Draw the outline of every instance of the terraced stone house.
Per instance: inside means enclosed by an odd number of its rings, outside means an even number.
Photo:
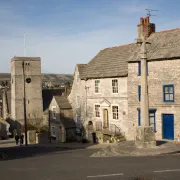
[[[116,47],[108,48],[102,50],[87,64],[80,64],[76,65],[74,76],[74,80],[71,93],[69,99],[74,110],[74,117],[77,123],[78,124],[82,123],[88,132],[88,125],[91,125],[91,131],[102,131],[105,129],[109,131],[115,131],[117,130],[125,134],[126,138],[130,140],[134,140],[136,127],[141,125],[140,104],[141,73],[140,52],[141,45],[133,42],[133,43]],[[149,122],[154,128],[156,139],[176,140],[177,136],[180,132],[180,124],[179,120],[180,116],[180,86],[179,82],[180,74],[180,29],[175,29],[167,31],[155,32],[155,24],[151,23],[149,17],[144,18],[140,18],[140,24],[138,24],[138,32],[137,39],[141,38],[142,29],[146,33],[146,37],[150,44],[147,44],[148,54],[148,61],[147,66],[148,74],[149,112]]]

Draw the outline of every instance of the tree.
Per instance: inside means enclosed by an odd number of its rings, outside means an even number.
[[[37,111],[35,109],[30,116],[31,117],[27,119],[27,124],[28,130],[37,130],[35,131],[40,132],[43,130],[41,129],[46,129],[46,128],[43,123],[43,117],[40,115],[42,114]],[[48,127],[47,128],[48,130]]]

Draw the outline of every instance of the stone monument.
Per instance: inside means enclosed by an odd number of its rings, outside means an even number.
[[[146,33],[142,32],[142,39],[136,43],[141,43],[141,50],[140,54],[141,62],[141,100],[140,105],[141,117],[141,126],[138,126],[136,130],[136,134],[135,141],[136,147],[141,148],[147,148],[152,147],[156,145],[154,129],[154,127],[150,126],[149,119],[149,107],[148,94],[148,90],[147,71],[147,67],[146,69],[147,63],[147,53],[146,44],[148,43],[146,40],[145,34]]]

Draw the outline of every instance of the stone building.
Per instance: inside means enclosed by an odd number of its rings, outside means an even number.
[[[128,125],[127,88],[127,65],[123,57],[126,51],[126,46],[122,46],[122,48],[116,47],[114,49],[108,48],[102,51],[86,65],[80,64],[76,66],[73,85],[69,99],[72,105],[74,114],[74,118],[77,123],[83,125],[87,131],[86,136],[90,141],[92,131],[100,131],[104,133],[118,132],[126,135],[128,132]],[[119,65],[115,65],[120,61]],[[88,127],[91,125],[93,128]]]
[[[74,119],[81,122],[88,132],[88,123],[90,122],[93,127],[93,131],[105,128],[111,131],[111,127],[117,127],[121,132],[125,132],[126,139],[134,140],[136,126],[141,125],[140,112],[140,74],[140,49],[141,45],[133,42],[134,43],[105,49],[100,51],[89,63],[76,65],[74,76],[74,80],[71,93],[69,99],[73,108]],[[180,109],[179,94],[179,84],[178,79],[180,74],[178,69],[180,65],[180,45],[180,29],[176,29],[168,31],[155,32],[155,24],[151,23],[149,17],[144,18],[140,18],[140,23],[137,27],[138,31],[137,40],[141,38],[142,29],[145,32],[147,39],[151,44],[147,44],[148,54],[148,61],[147,65],[148,71],[148,87],[150,108],[149,115],[150,125],[154,126],[154,129],[156,133],[156,139],[169,139],[174,140],[180,132],[180,124],[178,121]]]
[[[59,142],[77,141],[76,134],[76,124],[73,118],[73,111],[71,105],[68,100],[67,98],[67,94],[64,94],[60,96],[54,96],[49,106],[50,116],[50,130],[52,139],[54,139]]]
[[[24,87],[25,87],[26,107],[26,112],[27,120],[30,121],[36,122],[38,121],[42,121],[43,106],[42,103],[42,88],[41,61],[39,57],[13,57],[11,61],[11,116],[12,120],[13,120],[21,125],[25,124],[24,123],[24,106],[23,102],[24,92]],[[24,63],[24,69],[23,67],[23,62]],[[24,85],[25,82],[25,86]]]
[[[154,126],[155,135],[156,139],[177,140],[177,137],[180,133],[180,124],[179,120],[180,116],[180,93],[179,89],[180,85],[179,81],[180,75],[179,69],[180,65],[180,45],[180,29],[174,29],[172,30],[153,33],[149,36],[148,40],[151,44],[147,44],[148,54],[147,70],[148,82],[149,106],[149,121],[150,125]],[[140,108],[140,104],[141,96],[140,92],[141,84],[140,80],[141,74],[141,65],[139,57],[137,54],[133,53],[131,57],[128,60],[128,105],[129,127],[129,139],[134,139],[135,135],[135,127],[141,125]],[[137,44],[135,48],[138,49]]]

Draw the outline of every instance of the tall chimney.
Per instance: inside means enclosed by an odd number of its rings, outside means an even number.
[[[140,18],[140,24],[137,25],[138,29],[138,39],[141,39],[142,32],[144,31],[147,39],[154,31],[155,33],[155,24],[154,23],[150,23],[150,19],[148,15],[146,18]]]

